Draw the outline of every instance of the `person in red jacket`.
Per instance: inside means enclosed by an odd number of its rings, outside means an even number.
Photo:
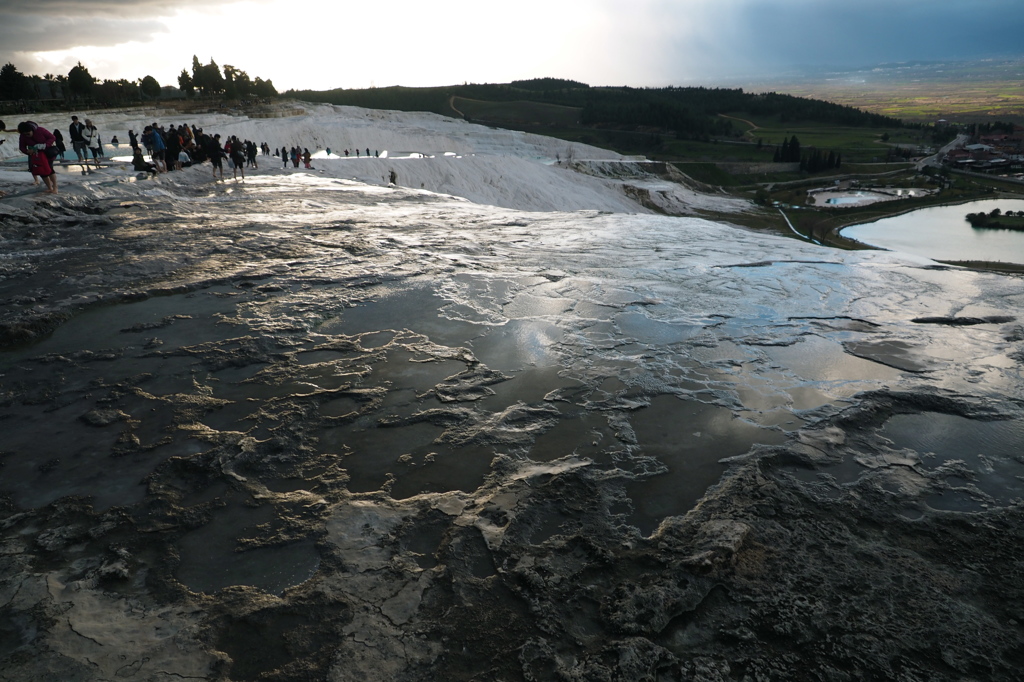
[[[47,188],[45,192],[51,194],[57,194],[56,179],[56,175],[52,168],[44,151],[36,149],[31,149],[28,157],[29,167],[34,177],[42,177],[45,183]]]
[[[33,174],[42,177],[47,187],[46,193],[57,194],[56,175],[52,168],[51,155],[56,156],[55,137],[51,132],[30,121],[25,121],[18,124],[18,130],[20,134],[19,149],[29,157],[29,167]]]

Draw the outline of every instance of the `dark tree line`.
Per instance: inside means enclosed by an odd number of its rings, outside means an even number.
[[[584,99],[584,105],[596,106],[625,100],[649,105],[652,111],[662,114],[666,109],[678,111],[693,119],[717,118],[719,114],[730,112],[744,112],[759,118],[777,117],[781,122],[801,120],[821,122],[839,125],[879,127],[900,127],[899,120],[828,102],[775,93],[757,94],[746,93],[741,89],[693,87],[643,88],[645,89],[623,88],[590,88],[579,93]]]
[[[1017,125],[1012,122],[992,121],[992,122],[964,124],[949,124],[931,127],[932,140],[935,145],[941,146],[955,139],[958,134],[967,134],[973,138],[984,135],[1003,133],[1008,134],[1014,134]]]
[[[1024,222],[1018,221],[1014,221],[1010,223],[1006,223],[999,220],[1002,215],[1008,218],[1024,218],[1024,211],[1010,211],[1003,212],[997,208],[986,214],[985,212],[973,213],[966,214],[966,221],[974,228],[1007,229],[1012,230],[1024,230]]]
[[[1015,124],[1011,122],[994,121],[978,124],[979,123],[971,124],[969,130],[971,135],[976,136],[997,133],[1013,134],[1015,130]]]
[[[418,111],[431,112],[444,115],[452,113],[447,104],[450,98],[450,88],[412,88],[400,86],[382,88],[358,89],[340,89],[325,91],[289,91],[285,94],[307,101],[327,103],[346,106],[355,106],[373,109],[386,109],[404,111]]]
[[[571,80],[551,78],[536,78],[538,79],[512,81],[509,85],[514,88],[518,88],[524,90],[539,91],[543,92],[548,91],[554,91],[580,89],[585,89],[591,87],[587,84]]]
[[[0,101],[32,100],[36,101],[59,100],[65,102],[92,102],[109,106],[122,105],[160,97],[163,88],[153,76],[146,75],[135,81],[124,79],[98,81],[80,61],[65,75],[47,74],[43,76],[22,74],[13,63],[6,63],[0,70]],[[197,58],[193,57],[193,70],[191,75],[184,69],[178,79],[178,85],[188,97],[198,92],[202,94],[224,96],[229,98],[246,97],[270,97],[278,94],[271,80],[251,79],[245,71],[226,64],[221,70],[212,59],[206,66],[200,65]]]
[[[774,162],[790,163],[795,162],[800,162],[802,159],[800,144],[798,139],[795,135],[791,138],[787,137],[784,141],[781,147],[777,147],[773,159]]]
[[[800,163],[800,170],[811,174],[839,168],[842,162],[841,155],[831,151],[826,155],[823,151],[816,149],[812,149],[811,152],[802,157]]]
[[[13,63],[6,63],[0,70],[0,101],[17,101],[21,100],[74,102],[83,101],[92,101],[105,105],[117,105],[140,101],[144,97],[157,97],[160,93],[160,87],[152,76],[146,76],[136,81],[124,79],[100,81],[91,75],[86,67],[79,62],[65,75],[46,74],[42,76],[22,74]]]
[[[816,173],[839,168],[842,162],[842,155],[830,150],[827,154],[821,150],[812,148],[804,154],[797,136],[793,134],[792,138],[786,138],[781,146],[776,148],[773,158],[773,162],[794,163],[799,163],[801,172]]]
[[[256,97],[262,98],[275,96],[278,94],[271,80],[264,80],[259,77],[252,79],[246,72],[231,65],[218,66],[212,58],[208,64],[202,65],[195,54],[192,59],[191,72],[184,68],[177,78],[179,87],[187,97],[193,97],[198,93],[204,96],[223,96],[229,99]]]

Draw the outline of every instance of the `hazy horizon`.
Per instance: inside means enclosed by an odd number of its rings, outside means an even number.
[[[841,6],[821,6],[808,0],[633,0],[590,0],[556,3],[525,0],[515,5],[481,7],[466,0],[448,0],[430,5],[399,0],[384,5],[316,0],[298,5],[277,0],[216,1],[180,0],[172,6],[151,0],[2,0],[6,20],[0,27],[0,63],[11,62],[26,75],[65,74],[80,60],[97,79],[138,79],[151,74],[163,85],[175,85],[182,69],[190,70],[193,54],[205,65],[211,58],[273,82],[278,90],[404,86],[415,87],[522,80],[544,77],[568,78],[594,85],[648,86],[725,84],[798,76],[813,68],[854,69],[887,62],[936,61],[1016,57],[1023,52],[1018,38],[1024,31],[1024,15],[1012,0],[984,0],[966,5],[939,7],[921,0],[866,0]]]

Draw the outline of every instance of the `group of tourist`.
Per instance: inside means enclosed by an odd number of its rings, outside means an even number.
[[[89,118],[85,119],[84,123],[79,120],[78,116],[72,116],[72,121],[69,127],[70,141],[79,161],[82,165],[82,174],[85,175],[92,172],[89,166],[90,153],[95,168],[99,169],[99,159],[104,156],[99,131]],[[64,161],[65,146],[61,135],[58,142],[59,157]],[[60,135],[60,130],[54,130],[55,137]]]
[[[288,167],[289,159],[294,167],[298,168],[300,160],[304,163],[304,167],[308,169],[313,169],[311,162],[312,156],[308,148],[295,146],[288,149],[283,147],[279,150],[275,150],[274,155],[279,156],[282,160],[284,169]]]
[[[220,134],[210,135],[198,126],[183,124],[165,129],[155,122],[143,130],[142,141],[154,163],[148,165],[137,150],[134,131],[129,131],[130,142],[137,153],[133,162],[136,169],[154,172],[167,172],[207,161],[211,162],[213,178],[223,179],[224,159],[230,160],[235,180],[240,176],[244,180],[244,170],[247,166],[258,170],[258,153],[270,154],[269,144],[240,139],[235,135],[230,136],[222,143]]]
[[[57,159],[65,160],[66,147],[63,135],[60,130],[51,131],[32,121],[19,122],[17,129],[20,135],[19,150],[27,156],[29,169],[36,185],[42,180],[46,186],[45,193],[56,194],[58,190],[55,166]],[[83,123],[77,116],[73,116],[68,130],[71,143],[81,165],[83,175],[90,173],[90,156],[94,167],[99,168],[99,159],[104,157],[101,140],[98,129],[88,117]],[[0,120],[0,130],[5,130],[5,124]]]
[[[288,168],[289,160],[294,168],[298,168],[301,161],[306,169],[313,169],[311,162],[312,156],[308,148],[298,146],[294,146],[289,148],[283,147],[274,150],[273,156],[281,158],[284,168]],[[361,151],[357,148],[351,152],[348,148],[343,151],[345,157],[349,157],[353,152],[358,159],[361,155]],[[370,149],[366,147],[365,154],[368,159],[371,156]],[[373,158],[379,158],[379,150],[373,151]],[[332,155],[331,147],[325,149],[328,156]],[[269,154],[269,146],[267,146],[263,153]]]
[[[155,122],[145,126],[140,136],[133,130],[128,131],[129,144],[133,151],[132,164],[136,172],[165,173],[210,160],[214,179],[224,179],[224,159],[230,160],[234,179],[245,178],[245,167],[258,168],[257,154],[271,155],[271,149],[266,142],[258,143],[231,135],[222,143],[220,134],[210,135],[194,125],[183,124],[164,127]],[[31,121],[24,121],[17,126],[21,135],[19,149],[28,156],[29,168],[37,185],[40,179],[46,183],[46,193],[57,193],[57,181],[54,167],[57,159],[64,160],[66,150],[63,134],[58,130],[50,131]],[[90,164],[98,170],[104,155],[98,129],[89,118],[81,122],[75,114],[68,129],[69,138],[84,175],[93,173]],[[296,169],[302,161],[306,169],[313,169],[311,163],[312,155],[308,148],[294,146],[275,149],[273,155],[281,158],[286,169],[290,161]],[[119,144],[115,135],[110,141],[115,147]],[[151,158],[148,162],[143,155],[143,147]],[[367,147],[364,154],[369,158],[371,152]],[[0,120],[0,131],[4,131],[4,124]],[[351,152],[347,149],[343,152],[347,158]],[[360,156],[358,148],[354,155]]]
[[[360,149],[356,148],[353,152],[358,159],[361,155]],[[370,156],[370,149],[366,147],[365,151],[365,155],[368,159]],[[350,157],[350,150],[346,149],[345,148],[344,153],[345,157]],[[373,156],[378,159],[379,156],[379,150],[375,150]]]

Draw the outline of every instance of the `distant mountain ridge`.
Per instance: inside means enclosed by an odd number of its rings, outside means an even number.
[[[880,114],[899,118],[905,121],[934,121],[946,119],[965,123],[1004,120],[1024,123],[1024,56],[997,59],[896,62],[883,63],[847,70],[821,68],[763,79],[751,78],[734,82],[742,87],[772,89],[789,92],[803,97],[820,98]]]
[[[1006,57],[969,60],[914,60],[902,62],[881,62],[850,67],[822,64],[809,65],[774,75],[751,75],[726,79],[722,84],[751,88],[785,88],[788,84],[859,77],[869,77],[874,80],[889,82],[912,76],[915,81],[930,80],[945,82],[967,76],[984,80],[1018,82],[1024,81],[1024,55]]]

